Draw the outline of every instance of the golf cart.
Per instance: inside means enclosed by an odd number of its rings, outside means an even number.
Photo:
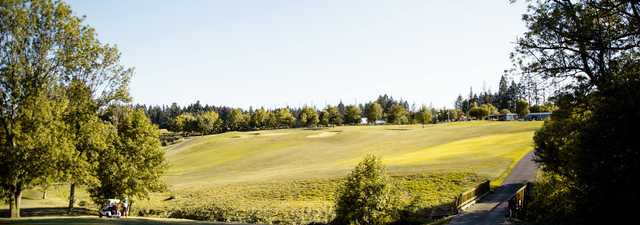
[[[99,216],[101,219],[104,215],[104,217],[113,218],[119,218],[122,216],[121,209],[122,211],[121,201],[118,199],[106,199],[103,204],[100,210],[99,211]]]

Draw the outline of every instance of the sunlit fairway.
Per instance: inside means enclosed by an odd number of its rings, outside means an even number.
[[[166,181],[175,189],[190,188],[197,186],[228,184],[238,182],[251,182],[319,178],[332,178],[344,176],[366,154],[371,153],[382,157],[392,174],[413,174],[421,172],[471,172],[490,178],[496,178],[510,165],[532,149],[532,137],[535,130],[541,126],[541,122],[461,122],[455,123],[422,126],[418,125],[398,126],[347,126],[324,129],[291,129],[267,131],[235,132],[195,138],[179,147],[171,149],[166,155],[170,166]]]
[[[494,180],[494,184],[498,184],[516,162],[532,149],[534,132],[541,126],[542,122],[499,122],[477,121],[431,125],[381,126],[345,126],[322,129],[292,129],[228,133],[194,138],[169,149],[166,156],[169,163],[169,169],[166,179],[170,187],[170,192],[155,195],[151,200],[139,202],[138,207],[148,214],[208,220],[269,223],[286,223],[299,224],[313,221],[326,222],[331,218],[336,190],[344,176],[368,153],[380,156],[399,187],[412,198],[418,198],[417,205],[427,208],[437,207],[452,201],[457,194],[487,179]],[[423,219],[429,215],[418,215]]]

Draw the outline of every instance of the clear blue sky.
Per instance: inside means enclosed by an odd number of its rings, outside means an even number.
[[[97,29],[100,41],[117,45],[122,53],[122,63],[136,69],[130,88],[135,103],[154,104],[168,104],[176,102],[182,105],[200,100],[203,104],[226,105],[237,107],[264,107],[336,104],[340,100],[349,103],[369,101],[384,93],[419,104],[433,103],[434,107],[451,106],[459,93],[468,93],[471,85],[476,91],[484,88],[495,90],[502,71],[510,67],[509,55],[516,37],[526,29],[520,19],[525,10],[524,3],[509,4],[509,0],[474,0],[438,1],[432,0],[328,0],[306,1],[302,0],[166,1],[94,1],[74,0],[68,2],[79,16],[86,15],[86,23]]]

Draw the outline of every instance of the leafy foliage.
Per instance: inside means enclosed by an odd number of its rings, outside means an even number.
[[[312,127],[317,125],[319,121],[319,117],[317,112],[315,108],[307,106],[303,107],[301,114],[300,112],[299,120],[302,126],[311,127]],[[328,118],[327,121],[328,123]]]
[[[165,186],[161,179],[166,166],[164,162],[164,151],[160,148],[159,135],[158,129],[153,125],[141,110],[134,110],[127,107],[111,107],[108,114],[109,120],[113,125],[113,129],[109,132],[109,138],[112,142],[112,147],[100,157],[97,172],[97,176],[101,183],[88,189],[94,201],[99,202],[105,198],[124,197],[131,197],[144,198],[148,196],[150,192],[164,190]]]
[[[128,100],[127,84],[133,71],[118,64],[120,55],[116,48],[99,42],[93,28],[82,24],[82,19],[74,16],[69,6],[61,1],[42,0],[24,1],[0,1],[0,75],[0,131],[3,175],[0,182],[12,195],[11,213],[13,217],[19,216],[19,196],[24,188],[36,183],[44,185],[49,182],[67,180],[71,182],[92,183],[90,173],[92,166],[91,158],[96,155],[96,149],[101,147],[101,138],[94,131],[103,124],[96,118],[96,109],[113,101]]]
[[[529,103],[526,101],[521,99],[516,102],[516,111],[515,111],[519,116],[520,118],[524,118],[525,116],[529,114]]]
[[[391,107],[391,108],[390,112],[388,116],[388,122],[395,124],[405,124],[409,122],[408,114],[406,110],[403,106],[396,104]]]
[[[354,169],[348,176],[344,184],[340,187],[336,201],[336,217],[334,222],[338,224],[385,224],[393,221],[397,219],[397,214],[400,202],[399,195],[394,185],[386,174],[386,171],[380,159],[372,155],[367,155]]]
[[[553,221],[566,224],[615,223],[608,218],[606,222],[601,215],[630,214],[635,213],[634,207],[610,207],[640,200],[640,195],[633,182],[639,178],[637,172],[640,168],[637,162],[640,158],[638,142],[632,133],[639,125],[640,106],[637,100],[640,86],[639,37],[637,32],[640,27],[640,2],[620,0],[610,1],[555,1],[530,2],[528,13],[523,18],[529,29],[518,41],[515,58],[524,72],[539,75],[543,80],[563,81],[563,89],[555,98],[557,108],[551,118],[535,136],[536,155],[546,173],[555,179],[547,183],[564,192],[556,198],[545,198],[541,194],[531,207],[539,209],[555,202],[566,202],[566,208],[552,212],[546,218],[532,217],[537,222]]]
[[[476,119],[482,119],[488,115],[490,114],[486,108],[478,107],[477,106],[472,108],[471,108],[469,112],[469,116]]]
[[[432,114],[430,110],[425,106],[422,106],[418,112],[415,115],[416,122],[423,124],[426,124],[431,123],[432,119]]]
[[[383,115],[383,110],[382,106],[378,103],[377,102],[373,102],[373,103],[368,104],[367,111],[367,118],[370,123],[374,122],[377,120],[381,119]]]
[[[359,107],[358,107],[354,105],[348,105],[346,108],[345,116],[344,117],[345,123],[352,124],[358,124],[360,121],[361,116],[362,112]]]

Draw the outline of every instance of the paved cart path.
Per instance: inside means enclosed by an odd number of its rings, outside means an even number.
[[[449,224],[454,225],[468,225],[472,224],[483,225],[509,224],[505,217],[509,198],[517,191],[519,184],[535,180],[537,166],[533,159],[533,151],[532,151],[519,161],[505,180],[503,184],[499,189],[483,198],[475,204],[466,209],[465,212],[458,216],[454,217]]]

